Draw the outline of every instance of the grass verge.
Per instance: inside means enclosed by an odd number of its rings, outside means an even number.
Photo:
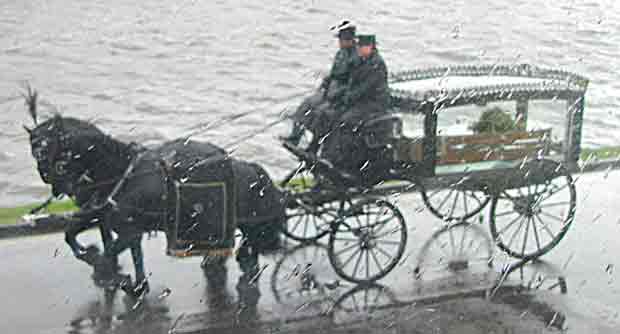
[[[31,204],[22,206],[10,208],[0,208],[0,225],[11,224],[15,224],[23,216],[29,213],[29,211],[39,205],[37,204]],[[40,213],[60,213],[70,211],[74,211],[77,209],[71,200],[64,200],[66,201],[54,202],[44,210]]]
[[[598,159],[608,159],[615,158],[620,156],[620,146],[612,146],[608,147],[605,147],[592,149],[584,148],[581,150],[580,159],[583,161],[587,160],[591,156]]]

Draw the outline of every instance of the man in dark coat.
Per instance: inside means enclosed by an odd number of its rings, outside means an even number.
[[[365,120],[382,116],[386,114],[389,102],[389,95],[387,78],[388,74],[387,66],[377,50],[374,35],[360,35],[357,49],[359,57],[359,63],[352,71],[348,88],[342,99],[342,103],[340,106],[339,121],[354,125],[360,125]]]
[[[296,111],[292,118],[295,122],[291,133],[288,137],[282,138],[297,146],[305,128],[313,132],[316,141],[324,135],[323,131],[327,125],[326,120],[323,116],[323,111],[327,109],[331,105],[339,103],[349,84],[350,74],[357,55],[355,41],[355,35],[356,27],[349,21],[345,21],[337,26],[332,27],[332,30],[338,30],[337,36],[339,43],[339,49],[335,56],[334,61],[329,74],[323,80],[317,92],[303,101]]]
[[[357,51],[360,59],[351,73],[350,81],[346,92],[330,117],[332,121],[331,132],[326,141],[323,156],[330,161],[337,167],[350,173],[358,174],[372,157],[368,154],[360,127],[367,121],[386,115],[389,102],[389,95],[387,79],[388,74],[386,65],[376,48],[374,35],[359,35]]]

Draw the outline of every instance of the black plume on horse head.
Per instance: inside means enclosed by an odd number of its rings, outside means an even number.
[[[34,91],[29,84],[26,84],[26,92],[21,94],[24,97],[26,106],[28,107],[28,111],[33,120],[34,124],[37,125],[38,121],[37,116],[37,107],[36,109],[37,104],[38,94],[35,89]],[[29,133],[30,129],[24,126]]]

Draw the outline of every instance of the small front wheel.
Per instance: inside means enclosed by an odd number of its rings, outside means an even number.
[[[356,204],[346,210],[339,220],[331,230],[328,246],[328,253],[329,259],[334,269],[339,276],[348,281],[360,284],[367,284],[383,278],[398,264],[405,250],[407,239],[407,228],[401,212],[392,204],[383,200],[373,200]]]

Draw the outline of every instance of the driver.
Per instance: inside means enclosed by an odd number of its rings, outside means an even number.
[[[369,155],[364,143],[361,130],[364,122],[381,117],[388,114],[389,95],[387,78],[388,76],[387,67],[377,49],[374,35],[359,35],[357,50],[360,59],[351,72],[350,82],[340,103],[333,111],[330,135],[326,138],[325,149],[322,155],[336,166],[347,171],[359,171],[362,166],[372,159]]]
[[[338,120],[350,126],[360,126],[363,121],[382,116],[387,114],[388,104],[389,104],[388,75],[387,67],[376,46],[375,35],[360,35],[358,38],[358,44],[357,51],[359,58],[359,62],[351,72],[351,77],[349,85],[341,101],[339,116]]]
[[[344,95],[349,82],[351,70],[357,58],[355,38],[356,27],[349,21],[343,21],[342,23],[330,29],[339,31],[336,36],[339,42],[339,49],[335,56],[333,64],[329,74],[324,78],[317,92],[308,98],[307,97],[298,108],[293,116],[294,123],[292,131],[288,137],[283,138],[294,145],[298,144],[305,128],[313,132],[315,141],[324,134],[325,128],[322,123],[321,111],[328,108],[332,105],[339,104],[342,97]]]

